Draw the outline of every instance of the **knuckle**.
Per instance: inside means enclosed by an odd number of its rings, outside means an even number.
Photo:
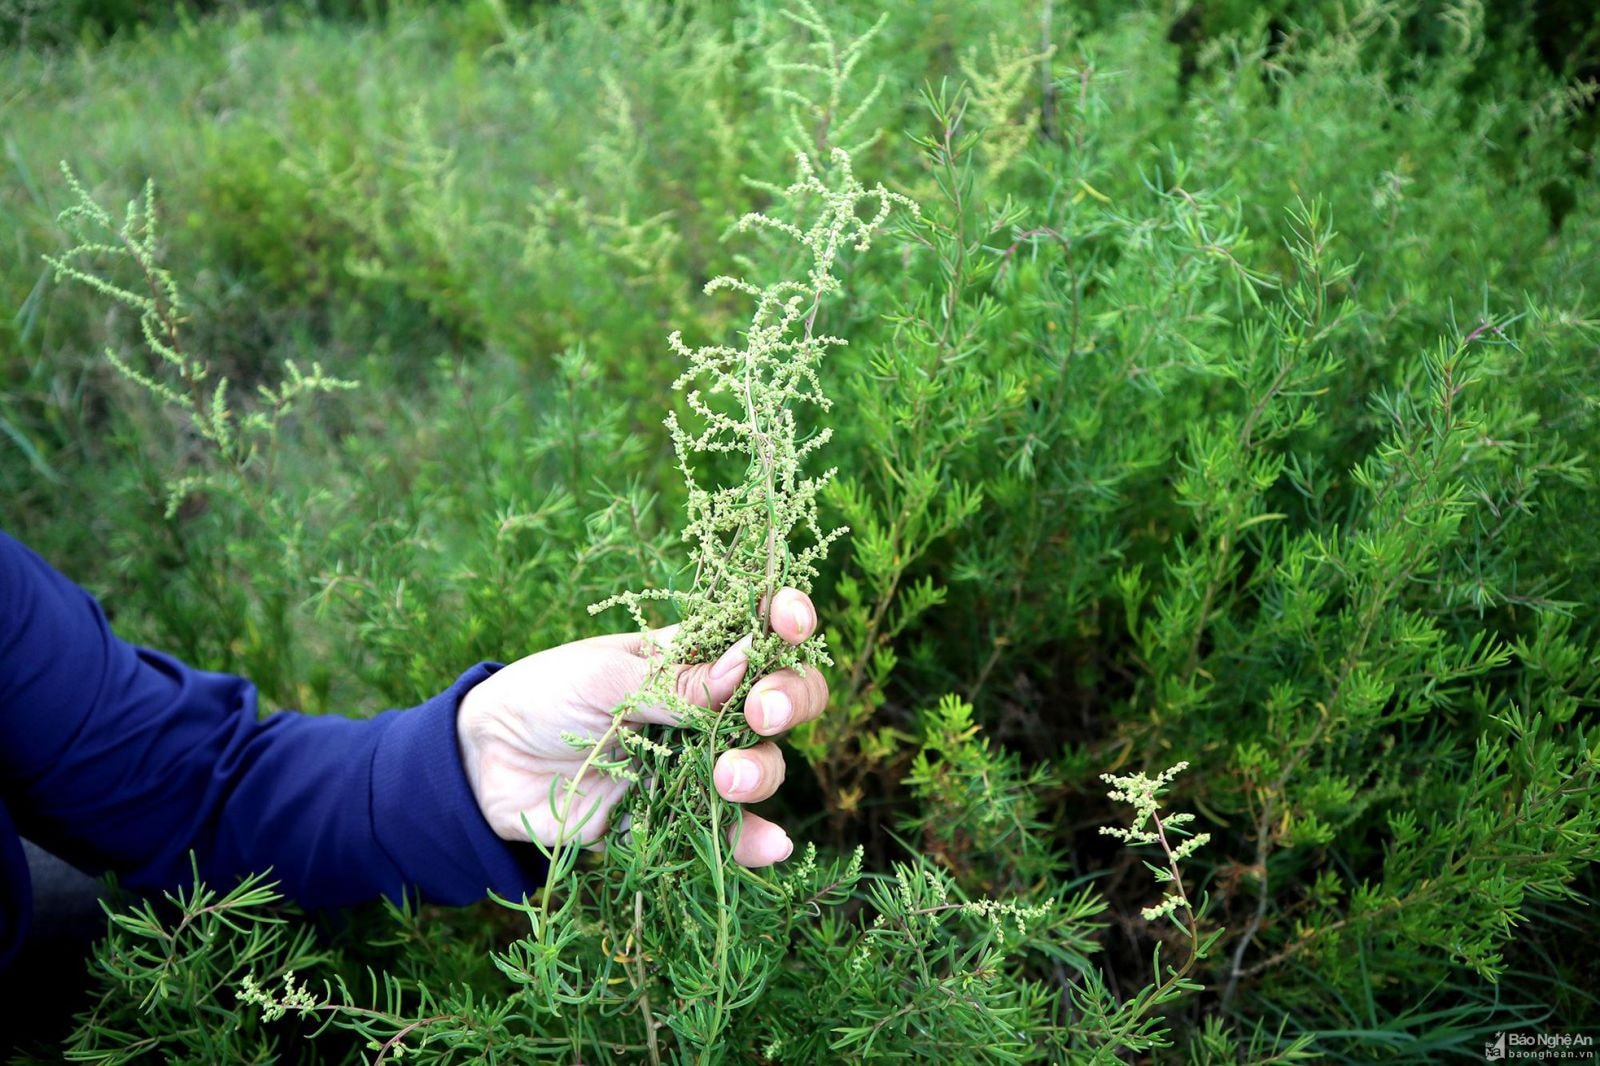
[[[776,745],[768,743],[762,747],[765,749],[762,753],[764,757],[761,761],[766,764],[762,777],[764,782],[770,782],[775,787],[782,784],[786,777],[786,762],[781,751]]]
[[[809,672],[809,683],[815,710],[818,714],[826,706],[831,694],[827,680],[820,669],[812,668]]]
[[[701,666],[697,665],[679,671],[675,680],[675,691],[679,697],[692,704],[705,704],[707,696],[707,671]]]

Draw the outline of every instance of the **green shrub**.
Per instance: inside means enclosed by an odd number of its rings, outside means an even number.
[[[1581,51],[1549,67],[1532,23],[1465,3],[1422,19],[1395,4],[1208,5],[1176,20],[1153,11],[991,3],[710,9],[640,3],[402,10],[357,23],[234,13],[131,36],[79,55],[23,51],[0,85],[16,101],[0,210],[16,247],[0,291],[20,313],[0,330],[0,486],[7,525],[98,591],[125,635],[255,679],[272,705],[355,715],[419,700],[465,667],[613,628],[584,609],[632,587],[680,592],[629,601],[649,623],[698,618],[715,645],[751,622],[688,596],[681,532],[698,512],[671,450],[705,412],[670,389],[696,345],[752,343],[747,292],[701,289],[723,273],[760,285],[807,276],[810,254],[775,228],[731,229],[752,210],[783,219],[795,154],[850,149],[856,174],[910,200],[841,265],[816,327],[839,341],[815,370],[831,409],[796,413],[829,440],[786,491],[816,500],[794,552],[848,524],[832,554],[807,556],[828,641],[829,714],[792,736],[789,824],[816,843],[774,874],[746,874],[708,852],[704,804],[684,804],[696,831],[586,859],[559,848],[551,891],[509,906],[364,912],[317,936],[259,886],[120,911],[97,955],[97,999],[66,1046],[76,1062],[169,1057],[487,1057],[699,1061],[1439,1060],[1505,1029],[1599,1018],[1588,919],[1599,825],[1591,478],[1600,364],[1600,203]],[[83,203],[124,201],[153,173],[161,206],[136,210],[129,255],[71,257],[51,218],[76,195],[50,177],[62,156],[86,177]],[[1197,850],[1136,826],[1117,846],[1101,774],[1129,797],[1164,790],[1210,839]],[[759,458],[737,449],[698,462],[697,477],[776,500]],[[196,900],[230,899],[236,932],[189,948]],[[683,910],[644,905],[666,853],[688,862]],[[120,298],[43,277],[46,253],[120,289]],[[223,415],[188,386],[233,381]],[[53,127],[70,106],[90,132],[67,140]],[[664,735],[690,753],[736,737]],[[1175,889],[1159,847],[1184,853]],[[164,361],[166,315],[184,343]]]

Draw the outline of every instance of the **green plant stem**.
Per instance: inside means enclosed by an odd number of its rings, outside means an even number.
[[[722,802],[713,781],[707,789],[711,827],[711,842],[713,861],[711,873],[716,894],[717,929],[714,953],[716,984],[715,1032],[720,1034],[725,1025],[727,980],[728,976],[727,962],[730,934],[728,921],[729,905],[722,847],[723,836],[719,816]],[[712,1062],[713,1043],[709,1042],[700,1051],[699,1061],[704,1065]],[[710,743],[712,765],[711,776],[714,776],[715,745],[713,739]],[[719,727],[726,712],[727,703],[717,714],[716,725]],[[708,736],[714,738],[719,734],[715,726]]]
[[[634,937],[633,950],[635,954],[636,984],[639,991],[639,1010],[645,1025],[648,1053],[652,1066],[661,1066],[661,1058],[649,991],[649,979],[645,964],[643,944],[643,890],[639,889],[634,894]]]

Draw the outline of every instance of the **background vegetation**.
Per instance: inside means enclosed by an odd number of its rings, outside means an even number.
[[[869,873],[909,862],[960,897],[1074,901],[1012,948],[950,952],[948,972],[887,976],[872,988],[825,984],[856,944],[844,923],[795,937],[793,971],[719,1050],[731,1060],[820,1061],[880,1052],[962,1061],[1011,1026],[1002,1062],[1145,1055],[1198,1062],[1471,1058],[1497,1029],[1600,1022],[1594,916],[1597,796],[1594,452],[1600,447],[1600,193],[1594,154],[1600,19],[1587,4],[1368,3],[1016,4],[826,5],[826,27],[768,4],[194,4],[0,3],[0,308],[0,521],[102,597],[123,635],[256,681],[270,706],[359,715],[420,701],[479,659],[500,660],[622,624],[583,609],[621,590],[674,579],[682,492],[661,422],[680,369],[665,336],[715,344],[743,321],[737,302],[699,292],[713,275],[785,270],[785,249],[729,233],[790,177],[794,148],[852,147],[857,173],[916,199],[923,212],[851,264],[827,329],[850,342],[822,368],[833,411],[824,524],[850,524],[815,592],[835,660],[829,718],[794,738],[784,817],[828,859],[861,844]],[[95,994],[66,1048],[82,1061],[193,1054],[226,1017],[230,1054],[264,1059],[370,1055],[346,1036],[238,1010],[242,976],[387,977],[367,999],[418,1018],[441,999],[527,1012],[492,959],[526,930],[504,907],[265,925],[271,904],[245,893],[246,936],[149,970],[123,963],[165,918],[123,921],[91,965]],[[136,315],[88,288],[56,282],[44,257],[66,251],[64,159],[101,203],[122,205],[156,182],[159,257],[183,292],[182,351],[235,396],[241,439],[219,448],[193,416],[130,382],[103,353],[150,373]],[[1185,762],[1171,801],[1212,838],[1187,864],[1211,951],[1140,1032],[1101,1025],[1161,981],[1189,933],[1141,914],[1160,897],[1140,858],[1097,831],[1120,820],[1098,778]],[[283,402],[290,362],[357,385]],[[899,904],[868,892],[844,904],[863,923]],[[90,264],[135,287],[127,261]]]

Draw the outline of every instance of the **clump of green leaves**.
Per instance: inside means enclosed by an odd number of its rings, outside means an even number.
[[[314,929],[291,921],[268,879],[257,874],[224,891],[196,883],[194,890],[171,893],[162,902],[148,901],[109,910],[109,931],[97,952],[96,973],[106,992],[97,1006],[80,1019],[78,1030],[64,1050],[66,1061],[108,1064],[137,1062],[161,1048],[167,1055],[213,1061],[239,1061],[280,1049],[284,1038],[269,1025],[291,1008],[309,1007],[313,998],[295,983],[294,972],[320,968],[330,961],[329,954],[316,946]],[[247,989],[244,1001],[265,1007],[259,1019],[254,1010],[239,1011],[230,1026],[216,1025],[217,1010],[229,1011],[238,989]],[[282,984],[282,993],[267,994],[255,982]]]
[[[170,980],[160,1023],[141,1021],[144,980],[101,977],[97,1040],[200,1059],[188,1016],[239,1019],[239,1058],[265,1057],[328,1023],[360,1033],[307,1036],[320,1057],[649,1059],[643,988],[661,1056],[680,1055],[716,1023],[726,1058],[1104,1061],[1130,1053],[1202,1063],[1475,1054],[1494,1031],[1593,1014],[1596,803],[1593,455],[1600,446],[1594,124],[1582,39],[1493,5],[1357,5],[1212,3],[1181,16],[1129,5],[691,5],[417,6],[363,22],[243,11],[65,52],[15,49],[0,70],[11,122],[0,217],[19,250],[1,270],[0,455],[6,522],[107,599],[125,636],[258,681],[269,703],[343,712],[415,702],[469,662],[569,641],[608,623],[583,608],[626,587],[647,622],[725,611],[695,647],[662,639],[658,654],[694,657],[762,632],[770,501],[759,448],[730,428],[684,472],[658,412],[684,365],[660,339],[735,337],[756,294],[698,292],[718,272],[807,283],[810,252],[767,223],[740,235],[735,269],[716,238],[751,206],[806,230],[782,199],[795,149],[828,181],[833,146],[921,208],[894,211],[817,319],[833,344],[792,398],[798,451],[813,426],[833,433],[796,479],[819,478],[815,527],[783,521],[778,571],[844,524],[852,534],[810,561],[827,642],[794,653],[830,681],[830,711],[791,738],[808,766],[773,803],[820,846],[779,873],[727,879],[740,912],[793,915],[768,941],[748,923],[728,937],[729,978],[697,985],[718,941],[703,885],[687,918],[645,896],[633,940],[630,858],[579,856],[533,909],[360,915],[323,962],[259,961],[258,992],[291,1009],[267,1025],[204,980]],[[64,155],[111,187],[154,171],[174,213],[146,248],[183,280],[182,353],[206,369],[198,390],[144,343],[138,308],[84,285],[48,286],[37,256],[62,245],[53,207],[76,196],[51,170]],[[1184,863],[1197,933],[1219,939],[1182,979],[1190,914],[1115,840],[1100,774],[1191,763],[1169,787],[1212,838]],[[649,784],[678,773],[693,816],[616,839],[709,840],[708,755],[747,740],[733,714],[595,755],[639,777],[644,820],[677,802]],[[184,409],[114,368],[105,350],[206,413],[222,376],[237,435],[295,364],[364,383],[358,405],[307,396],[235,466]],[[677,428],[693,439],[710,426],[686,395],[742,425],[740,392],[685,381]],[[149,288],[134,260],[112,249],[70,261],[142,297]],[[681,540],[691,490],[751,524]],[[965,908],[986,897],[1028,912],[1026,935]],[[688,596],[721,565],[716,544],[743,554],[735,579]],[[661,879],[713,868],[709,850]],[[240,934],[217,934],[220,967]]]

